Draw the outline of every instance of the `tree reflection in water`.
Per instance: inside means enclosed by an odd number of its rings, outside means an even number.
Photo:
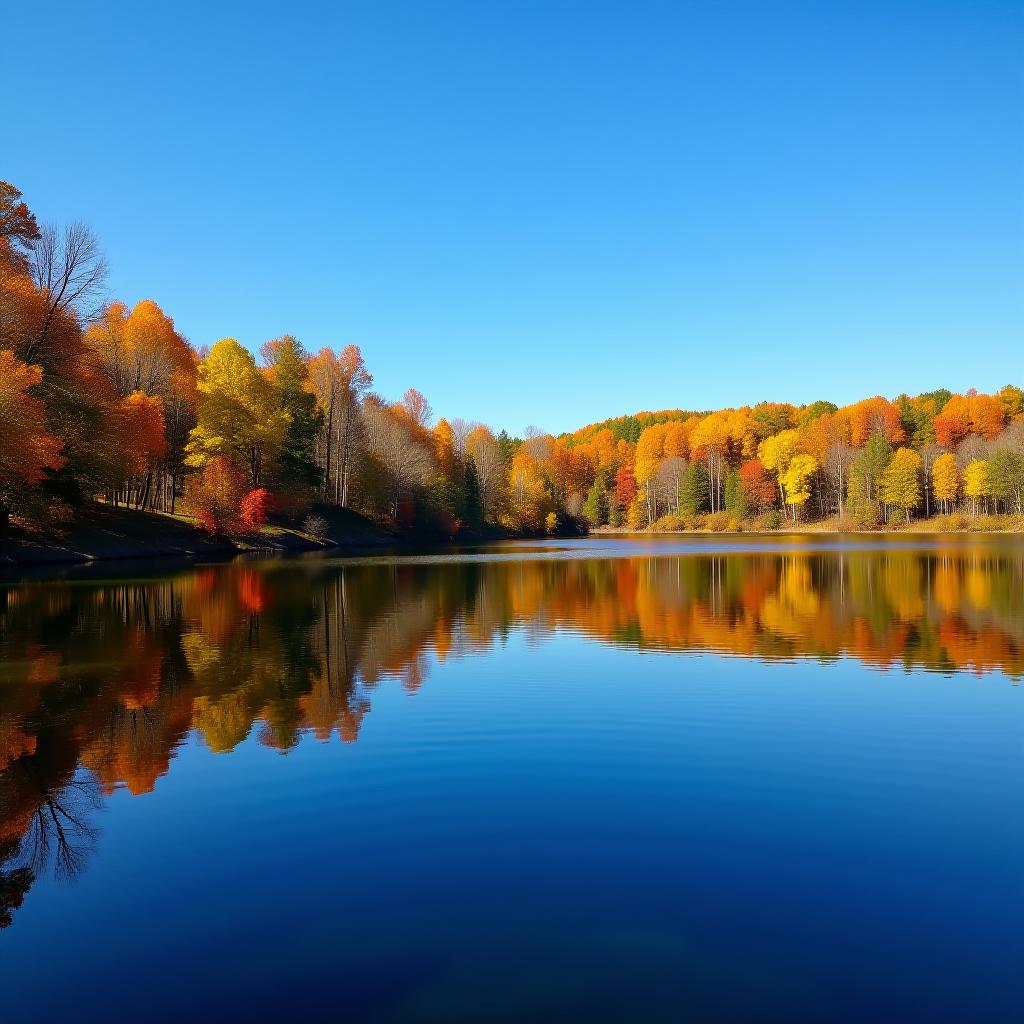
[[[172,762],[175,750],[193,731],[213,752],[230,751],[255,731],[259,743],[287,752],[306,734],[354,743],[370,707],[372,690],[384,679],[397,677],[410,693],[423,685],[431,664],[494,646],[518,628],[539,641],[556,629],[570,629],[600,643],[669,652],[710,652],[768,660],[853,658],[870,667],[1004,673],[1016,681],[1024,671],[1024,555],[1019,545],[995,543],[968,548],[938,545],[927,550],[770,552],[681,556],[429,562],[411,559],[373,564],[308,563],[241,563],[187,570],[165,579],[111,583],[29,583],[0,587],[0,927],[7,925],[37,875],[48,869],[69,878],[82,868],[97,838],[92,821],[102,796],[122,787],[134,795],[150,792]]]

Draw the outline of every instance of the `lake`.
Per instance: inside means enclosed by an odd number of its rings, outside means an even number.
[[[510,544],[442,553],[133,567],[109,564],[0,587],[0,971],[6,1020],[292,1020],[307,1012],[352,1022],[532,1021],[1022,1021],[1024,1016],[1024,539],[1009,537],[821,537],[592,539]]]

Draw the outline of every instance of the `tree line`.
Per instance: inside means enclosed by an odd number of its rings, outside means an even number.
[[[823,400],[804,405],[770,402],[701,414],[676,411],[627,417],[584,428],[568,439],[597,469],[580,509],[591,524],[672,530],[697,525],[726,530],[750,521],[773,529],[788,521],[836,518],[842,524],[863,527],[904,525],[915,518],[945,515],[1024,514],[1024,390],[1009,384],[993,395],[939,390],[892,400],[877,395],[842,407]]]
[[[94,234],[83,225],[41,226],[14,186],[0,183],[0,520],[61,521],[90,501],[192,515],[213,533],[258,529],[272,511],[300,519],[314,532],[327,524],[309,512],[317,503],[353,509],[376,519],[453,536],[494,526],[521,533],[557,532],[583,524],[637,529],[730,528],[834,517],[857,526],[898,525],[925,515],[1024,514],[1024,392],[1011,384],[993,395],[941,390],[891,400],[876,396],[841,408],[825,400],[802,406],[775,402],[707,412],[662,411],[607,420],[558,437],[530,428],[522,439],[464,419],[435,419],[426,397],[411,387],[397,403],[378,395],[359,347],[308,349],[290,334],[264,343],[258,357],[231,337],[197,350],[156,302],[105,302],[106,263]]]
[[[533,433],[516,440],[475,421],[435,419],[427,399],[412,387],[395,403],[372,391],[373,378],[357,345],[309,351],[292,335],[266,342],[257,356],[231,337],[198,350],[178,331],[172,318],[151,299],[134,305],[104,301],[107,267],[95,235],[83,225],[41,226],[17,189],[0,181],[0,527],[13,515],[27,521],[59,521],[90,501],[192,515],[214,533],[259,528],[270,511],[300,517],[318,502],[353,509],[378,519],[453,535],[495,524],[517,532],[552,532],[567,525],[566,501],[549,469],[552,438]]]

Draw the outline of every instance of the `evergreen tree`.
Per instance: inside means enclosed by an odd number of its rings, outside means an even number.
[[[501,457],[503,462],[506,466],[510,466],[516,454],[522,445],[521,439],[510,437],[506,430],[502,429],[497,436],[496,440]]]
[[[588,493],[582,509],[584,516],[592,527],[597,527],[604,524],[607,519],[607,497],[605,489],[598,478],[591,487]]]
[[[1005,503],[1008,511],[1014,511],[1020,514],[1024,509],[1024,454],[1007,448],[998,448],[993,453],[989,463],[989,471],[992,495]]]
[[[727,475],[725,483],[725,510],[732,516],[738,519],[744,518],[748,512],[748,508],[746,496],[742,486],[738,469],[731,469]]]
[[[464,520],[467,530],[478,531],[482,528],[484,519],[477,468],[472,455],[467,455],[465,460],[463,497],[464,505]]]
[[[707,468],[701,463],[694,462],[690,464],[680,490],[680,514],[684,516],[692,516],[707,510],[710,496],[710,483]]]
[[[851,473],[863,478],[862,500],[872,502],[877,499],[877,482],[891,460],[893,452],[892,446],[883,435],[876,433],[871,435],[851,466]]]
[[[264,345],[262,354],[270,369],[271,379],[277,391],[280,407],[288,415],[289,420],[280,451],[278,468],[281,486],[316,489],[321,483],[322,471],[315,460],[314,443],[322,424],[322,416],[317,407],[316,397],[306,387],[308,376],[305,350],[297,338],[288,335]]]

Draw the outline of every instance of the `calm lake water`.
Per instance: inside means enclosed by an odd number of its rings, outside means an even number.
[[[6,1020],[290,1020],[314,1010],[333,1020],[386,1022],[533,1021],[1024,1021],[1024,540],[1009,538],[594,540],[508,545],[452,554],[157,567],[132,577],[115,564],[0,588],[0,1006]]]

